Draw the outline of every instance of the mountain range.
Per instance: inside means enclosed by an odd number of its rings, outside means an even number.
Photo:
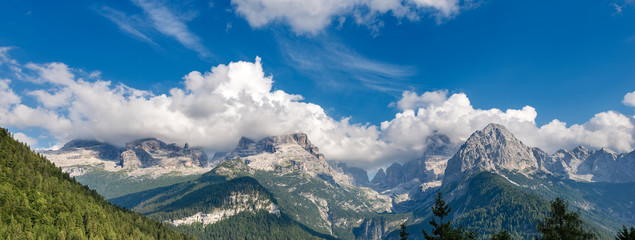
[[[234,150],[224,154],[216,154],[211,162],[199,148],[163,143],[155,139],[142,139],[128,143],[125,148],[92,141],[71,141],[60,150],[44,152],[53,162],[66,164],[67,170],[88,165],[107,169],[106,162],[128,175],[140,169],[208,169],[205,174],[191,174],[189,178],[166,181],[156,188],[146,187],[110,196],[112,202],[170,224],[183,231],[204,238],[218,236],[219,226],[247,221],[267,222],[272,229],[294,229],[292,233],[319,238],[366,239],[397,239],[396,231],[400,223],[407,223],[413,239],[422,239],[421,230],[426,228],[434,193],[442,191],[454,210],[451,217],[456,222],[474,229],[483,236],[505,229],[518,239],[528,239],[536,236],[535,223],[545,216],[549,200],[559,196],[571,202],[588,222],[590,228],[600,237],[610,237],[620,226],[635,224],[633,208],[635,173],[635,152],[618,154],[607,149],[590,150],[581,146],[570,150],[560,150],[553,154],[526,145],[500,124],[490,124],[483,129],[475,132],[461,144],[451,141],[446,135],[436,134],[426,138],[426,149],[420,158],[390,165],[386,170],[380,169],[370,182],[365,170],[327,159],[303,132],[256,139],[241,138]],[[106,175],[94,175],[93,180],[102,178]],[[122,178],[122,183],[133,180]]]

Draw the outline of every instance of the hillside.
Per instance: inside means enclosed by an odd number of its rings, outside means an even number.
[[[192,238],[175,231],[165,225],[136,213],[122,209],[109,203],[94,191],[85,186],[81,185],[42,156],[34,153],[26,145],[14,140],[9,132],[5,129],[0,129],[0,239],[138,239],[187,239]]]
[[[196,180],[128,195],[110,200],[115,203],[147,215],[161,221],[169,222],[182,232],[189,233],[202,239],[214,239],[218,238],[231,239],[318,239],[329,238],[328,235],[319,234],[296,222],[280,211],[277,202],[269,192],[252,177],[241,177],[230,179],[209,173]]]

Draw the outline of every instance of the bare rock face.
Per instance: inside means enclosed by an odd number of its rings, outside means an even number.
[[[340,171],[338,171],[328,164],[323,154],[320,153],[318,147],[312,144],[305,133],[294,133],[277,136],[267,137],[257,141],[243,137],[233,151],[226,154],[224,159],[229,160],[239,157],[250,167],[255,169],[267,171],[278,171],[282,173],[297,171],[317,176],[321,174],[326,174],[330,176],[339,184],[352,184],[352,178]]]
[[[531,172],[540,169],[539,161],[536,157],[533,149],[525,145],[503,126],[498,124],[490,124],[482,130],[473,133],[455,155],[448,161],[443,182],[444,185],[454,182],[464,177],[480,171],[493,171],[498,172],[503,169],[513,171],[524,172],[522,173]]]
[[[349,166],[347,164],[339,162],[330,162],[329,160],[329,164],[338,171],[340,171],[352,178],[353,181],[356,186],[364,187],[368,187],[370,183],[369,180],[367,171],[361,168]]]
[[[227,154],[225,158],[243,157],[260,154],[264,152],[269,153],[276,153],[278,149],[275,147],[281,145],[297,145],[303,148],[303,149],[317,158],[321,161],[326,161],[323,155],[319,152],[319,148],[311,143],[305,133],[294,133],[284,135],[264,138],[256,142],[254,140],[244,137],[240,139],[238,144],[234,151]]]
[[[171,167],[191,167],[195,166],[200,167],[205,167],[208,163],[207,156],[203,150],[199,148],[190,148],[187,143],[184,147],[180,147],[173,143],[171,144],[167,144],[155,138],[145,138],[126,143],[126,150],[121,153],[121,160],[120,165],[124,167],[150,167],[154,166]]]

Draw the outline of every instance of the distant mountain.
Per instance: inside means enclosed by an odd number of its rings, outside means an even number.
[[[370,183],[370,187],[382,194],[392,197],[393,211],[402,213],[411,211],[416,208],[421,204],[420,200],[437,190],[441,185],[447,162],[456,152],[459,146],[451,141],[446,135],[436,134],[426,138],[426,147],[421,158],[415,159],[402,164],[394,163],[385,170],[380,168]]]
[[[96,190],[102,195],[108,198],[116,197],[134,192],[191,180],[212,169],[214,163],[208,160],[207,154],[199,147],[190,147],[187,143],[182,147],[173,144],[167,144],[155,138],[143,138],[126,143],[125,147],[120,147],[107,143],[94,140],[72,140],[57,150],[39,151],[58,166],[82,183],[87,185]]]
[[[329,163],[336,171],[340,171],[347,175],[353,180],[353,184],[360,187],[368,187],[371,185],[370,184],[367,171],[361,168],[348,166],[346,163],[338,162],[333,162],[329,161]]]
[[[192,148],[186,143],[184,147],[180,147],[173,143],[171,144],[167,144],[155,138],[145,138],[126,143],[126,150],[120,154],[121,160],[119,165],[125,168],[138,167],[150,167],[154,166],[167,167],[205,167],[209,164],[207,155],[201,148],[197,147]]]
[[[381,169],[372,181],[371,186],[376,190],[381,192],[387,190],[395,188],[401,184],[413,181],[417,181],[421,183],[441,180],[443,176],[447,161],[451,157],[455,154],[458,148],[457,144],[453,143],[446,135],[436,134],[426,138],[425,147],[422,158],[409,161],[403,164],[394,163],[385,170]]]
[[[180,239],[186,239],[190,238],[158,222],[110,204],[94,191],[81,185],[42,156],[32,152],[27,146],[14,140],[6,129],[0,129],[0,239]],[[87,147],[101,148],[100,144],[74,142],[70,145],[80,145]]]
[[[635,151],[628,153],[619,154],[607,149],[603,148],[595,151],[586,149],[580,146],[570,151],[564,150],[560,150],[551,156],[550,160],[552,165],[552,172],[563,175],[575,180],[599,182],[611,182],[618,183],[635,182]]]

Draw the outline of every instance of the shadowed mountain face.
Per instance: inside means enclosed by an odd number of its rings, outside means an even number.
[[[74,149],[83,149],[95,151],[98,155],[99,158],[106,160],[120,161],[120,155],[123,149],[107,143],[101,142],[94,140],[81,140],[78,139],[67,142],[59,151],[71,151]]]
[[[406,162],[405,164],[394,163],[384,171],[383,169],[380,169],[371,182],[371,187],[380,192],[395,188],[403,184],[410,184],[414,182],[423,183],[437,181],[442,179],[446,166],[447,160],[455,154],[458,148],[457,144],[454,143],[445,135],[436,134],[426,138],[426,147],[421,158]]]

